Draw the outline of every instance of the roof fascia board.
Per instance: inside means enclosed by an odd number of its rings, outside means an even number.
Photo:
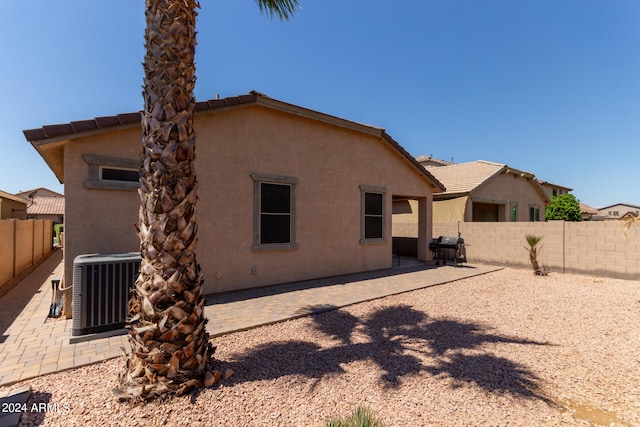
[[[0,198],[4,198],[16,202],[21,203],[26,205],[30,201],[27,199],[25,199],[19,196],[14,195],[0,190]]]
[[[65,134],[46,138],[33,141],[29,141],[37,151],[39,146],[42,146],[61,142],[65,143],[80,138],[98,135],[104,133],[109,133],[114,131],[123,130],[136,127],[140,127],[140,123],[125,123],[127,124],[122,124],[89,130]]]
[[[256,101],[257,105],[264,106],[276,110],[319,121],[379,137],[384,133],[384,129],[379,128],[350,121],[295,105],[286,103],[263,95],[258,95]]]
[[[406,160],[418,171],[420,175],[427,179],[436,193],[445,192],[447,188],[432,174],[412,156],[396,141],[388,134],[383,129],[381,136],[384,140],[400,154],[402,160]]]
[[[286,103],[263,95],[258,95],[256,100],[257,104],[283,112],[341,127],[381,138],[391,145],[395,150],[399,152],[402,158],[408,160],[411,165],[418,170],[419,173],[427,179],[435,190],[445,191],[445,187],[430,173],[421,165],[394,140],[386,132],[383,128],[366,125],[343,119],[291,104]]]
[[[434,194],[434,200],[438,199],[439,200],[445,200],[457,198],[463,196],[471,196],[471,192],[469,191],[467,192],[446,193]]]
[[[503,173],[504,173],[507,168],[507,165],[502,165],[502,167],[490,175],[485,179],[477,185],[471,189],[468,193],[476,192],[477,191],[487,184],[493,179],[497,176]]]

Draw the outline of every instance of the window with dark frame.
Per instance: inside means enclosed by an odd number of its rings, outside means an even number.
[[[530,207],[529,210],[530,221],[532,222],[536,222],[540,221],[539,217],[539,213],[540,211],[539,207],[535,206],[536,207]]]
[[[384,223],[383,212],[383,194],[375,193],[365,192],[364,196],[365,200],[364,207],[364,239],[383,239],[383,227]]]
[[[107,189],[131,191],[136,191],[139,187],[139,181],[140,159],[135,159],[119,158],[82,154],[88,166],[88,178],[85,182],[85,187],[91,189]]]
[[[385,198],[386,190],[385,188],[362,185],[360,186],[361,194],[361,236],[360,243],[370,243],[385,242]]]
[[[297,248],[295,229],[295,188],[299,178],[276,175],[254,173],[250,175],[254,182],[254,233],[253,250],[292,249]]]
[[[139,182],[139,170],[127,169],[121,168],[105,167],[101,167],[100,171],[101,173],[101,180],[115,181],[130,182]]]
[[[261,182],[260,185],[260,228],[259,232],[261,245],[291,243],[292,203],[292,190],[291,185]]]

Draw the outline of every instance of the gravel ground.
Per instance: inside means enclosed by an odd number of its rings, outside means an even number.
[[[229,379],[195,395],[135,406],[118,403],[111,392],[118,372],[124,368],[122,358],[28,381],[33,390],[29,403],[48,402],[50,411],[23,414],[22,425],[79,426],[216,426],[321,426],[330,416],[349,415],[357,406],[368,406],[386,426],[518,425],[640,425],[640,282],[575,275],[534,276],[529,270],[508,269],[291,321],[215,338],[220,371],[232,368],[236,373]]]

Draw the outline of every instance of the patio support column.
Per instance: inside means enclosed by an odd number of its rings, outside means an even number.
[[[431,218],[429,218],[429,206],[431,206],[427,197],[418,199],[418,247],[417,256],[419,261],[429,261],[431,258],[431,254],[428,248],[431,240],[432,232],[432,225]]]

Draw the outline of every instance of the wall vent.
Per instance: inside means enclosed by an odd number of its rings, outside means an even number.
[[[74,259],[73,274],[73,301],[72,336],[78,336],[123,328],[126,322],[127,306],[131,291],[139,272],[140,262],[140,255],[136,252],[118,254],[91,254],[78,256]]]

